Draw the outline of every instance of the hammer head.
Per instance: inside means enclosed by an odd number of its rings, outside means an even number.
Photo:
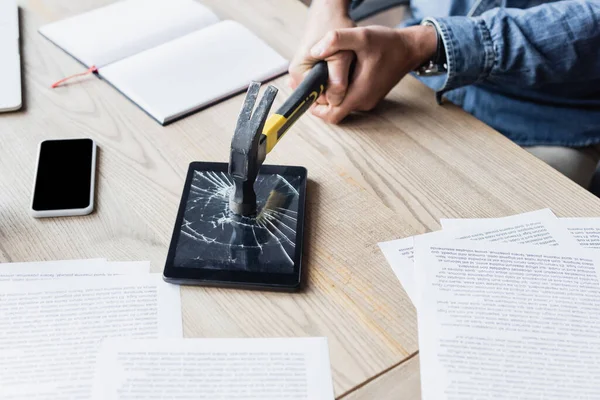
[[[266,145],[262,132],[270,109],[277,93],[277,89],[269,84],[255,111],[253,111],[261,84],[253,81],[249,87],[235,130],[231,145],[229,167],[229,173],[233,180],[234,186],[230,194],[229,206],[233,213],[244,216],[251,216],[256,215],[257,211],[256,195],[254,189],[254,184],[260,168],[266,156]]]

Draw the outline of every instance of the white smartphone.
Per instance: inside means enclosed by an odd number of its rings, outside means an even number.
[[[96,144],[91,138],[74,139],[46,140],[39,143],[36,172],[34,182],[31,209],[32,216],[37,218],[84,215],[90,214],[94,208],[95,177],[96,163]]]

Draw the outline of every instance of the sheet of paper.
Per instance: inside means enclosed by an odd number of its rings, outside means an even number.
[[[146,261],[138,262],[107,262],[103,259],[91,259],[89,260],[75,260],[22,263],[8,263],[0,264],[0,282],[9,281],[17,282],[22,281],[47,280],[66,278],[101,277],[120,275],[139,274],[145,274],[149,273],[150,263]]]
[[[580,245],[585,248],[596,249],[600,249],[600,218],[560,218],[559,223],[564,226]]]
[[[554,214],[548,208],[543,210],[496,219],[488,219],[469,222],[459,229],[447,229],[419,236],[434,235],[451,240],[459,239],[465,240],[529,244],[555,246],[562,245],[577,246],[576,242],[566,229],[562,226]],[[418,297],[416,293],[414,278],[414,259],[412,243],[413,237],[378,244],[391,266],[414,305],[418,307]],[[461,224],[451,222],[450,226],[457,227]]]
[[[102,258],[96,258],[94,259],[54,260],[50,261],[22,262],[6,263],[0,263],[0,282],[5,281],[13,281],[53,279],[58,278],[60,273],[71,273],[77,271],[87,274],[102,269],[107,263],[106,259]]]
[[[459,227],[455,230],[457,239],[482,240],[492,242],[527,244],[542,246],[553,246],[566,245],[577,246],[577,243],[552,212],[549,208],[537,211],[495,219],[487,219],[482,221],[470,220],[471,222]]]
[[[70,266],[79,266],[83,268],[88,267],[96,267],[104,265],[108,262],[105,258],[93,258],[89,259],[80,259],[58,260],[42,261],[20,262],[16,262],[0,263],[0,267],[5,268],[17,268],[26,267],[45,266],[51,269],[65,265]]]
[[[536,220],[540,217],[550,219],[557,219],[557,218],[550,208],[546,208],[544,209],[537,210],[530,212],[523,213],[497,218],[440,218],[440,224],[443,229],[461,229],[473,227],[485,226],[488,224],[496,224],[508,221],[513,221],[521,220],[525,221]]]
[[[600,391],[600,263],[596,255],[577,246],[554,247],[466,241],[456,241],[424,236],[415,239],[416,258],[420,267],[415,270],[420,297],[418,319],[422,390],[422,400],[477,398],[510,398],[547,399],[587,398],[596,396]]]
[[[162,124],[189,112],[202,108],[245,89],[251,81],[264,81],[284,72],[287,68],[288,62],[267,44],[243,26],[233,21],[224,21],[201,30],[197,31],[100,69],[100,75]]]
[[[50,281],[14,282],[0,282],[0,379],[0,397],[17,400],[66,399],[84,399],[90,397],[97,350],[102,340],[108,337],[161,338],[182,337],[181,303],[179,286],[166,284],[159,274],[147,274],[110,277],[62,279]]]
[[[415,292],[413,259],[414,240],[412,236],[407,238],[391,241],[378,243],[378,244],[388,263],[391,267],[394,273],[400,282],[412,302],[416,305],[417,292]]]
[[[39,32],[88,67],[94,65],[98,68],[203,28],[219,21],[218,17],[208,8],[193,0],[128,0],[116,2],[104,7],[41,27]]]
[[[149,392],[153,399],[204,399],[208,400],[221,399],[252,400],[275,399],[320,400],[334,400],[328,348],[326,338],[279,338],[261,339],[191,339],[169,340],[107,340],[101,348],[93,392],[95,400],[116,400],[149,398]]]
[[[108,261],[107,264],[110,268],[114,269],[115,272],[119,272],[123,275],[137,273],[149,273],[151,264],[150,261]]]
[[[600,218],[558,218],[558,225],[565,227],[578,243],[583,247],[587,248],[600,249]],[[485,224],[493,224],[511,217],[493,219],[441,219],[440,222],[444,229],[466,228],[476,226],[481,226]],[[520,214],[524,216],[530,216],[540,212],[536,211],[531,213]],[[539,211],[551,212],[549,209]]]

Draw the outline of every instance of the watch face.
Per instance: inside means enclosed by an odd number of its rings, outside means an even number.
[[[418,76],[434,76],[441,75],[447,73],[447,64],[440,65],[436,64],[432,61],[418,68],[415,72]]]

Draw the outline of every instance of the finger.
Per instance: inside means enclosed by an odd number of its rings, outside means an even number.
[[[288,86],[292,89],[295,89],[297,87],[297,83],[295,81],[292,77],[288,77],[287,82]]]
[[[322,118],[324,114],[325,115],[328,108],[328,106],[327,105],[319,104],[316,103],[311,106],[310,110],[312,114],[320,118]]]
[[[333,106],[338,106],[344,100],[348,86],[350,66],[354,57],[354,53],[349,51],[341,51],[326,60],[328,68],[328,85],[325,93],[326,95],[327,102]]]
[[[301,80],[301,78],[299,79],[302,75],[301,71],[298,71],[298,67],[294,66],[293,68],[290,64],[290,66],[288,71],[289,75],[288,82],[290,87],[293,89],[298,86],[298,85]]]
[[[368,111],[375,107],[379,100],[380,100],[379,91],[374,89],[371,85],[370,80],[358,75],[349,88],[343,101],[338,107],[348,110],[348,113],[355,111]]]
[[[295,57],[290,64],[288,71],[292,82],[292,88],[297,87],[303,80],[306,74],[318,60],[313,59],[309,54],[304,54]]]
[[[315,107],[311,110],[312,114],[320,118],[329,123],[337,124],[343,120],[343,119],[352,111],[341,107],[337,107],[329,105],[315,105]]]
[[[336,124],[340,122],[353,111],[364,111],[370,109],[377,102],[376,94],[371,92],[368,79],[360,75],[360,71],[364,69],[360,66],[355,70],[359,72],[354,76],[352,85],[349,86],[344,99],[341,104],[337,106],[325,105],[316,105],[312,112],[316,116],[330,123]]]
[[[325,93],[323,93],[317,98],[316,103],[317,104],[328,104],[328,102]]]
[[[353,51],[362,46],[366,40],[366,32],[365,28],[345,28],[328,32],[325,37],[315,44],[310,50],[310,54],[313,58],[322,59],[329,57],[339,51],[344,50],[351,50]]]
[[[314,106],[311,110],[311,113],[329,123],[337,124],[353,111],[361,109],[360,108],[361,99],[366,95],[365,88],[365,79],[361,77],[360,72],[364,70],[364,66],[361,64],[357,64],[352,78],[353,84],[349,86],[343,101],[340,105],[336,106],[316,104]]]

